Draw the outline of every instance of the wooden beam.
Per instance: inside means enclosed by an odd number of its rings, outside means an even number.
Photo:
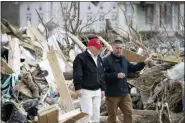
[[[59,46],[59,45],[56,38],[54,37],[56,36],[52,36],[48,39],[48,43],[49,45],[47,46],[51,45],[49,46],[54,46],[55,51],[58,57],[62,59],[69,68],[71,70],[72,70],[72,66],[68,63],[68,60],[64,54]]]
[[[179,48],[175,48],[175,56],[178,57],[180,56],[180,49]]]
[[[79,109],[75,109],[77,110],[74,110],[59,116],[59,123],[73,123],[84,117],[88,115],[88,114],[82,112],[81,113]]]
[[[51,106],[41,111],[39,111],[37,117],[38,115],[38,123],[58,123],[59,121],[59,109],[54,105],[55,106]]]
[[[108,50],[112,52],[113,51],[112,47],[108,42],[107,44],[107,40],[106,42],[101,36],[98,36],[98,37],[102,43],[106,46]]]
[[[26,63],[31,66],[36,67],[37,66],[37,62],[33,61],[32,61],[25,59],[25,63]]]
[[[182,57],[168,56],[155,53],[152,54],[152,59],[155,60],[166,61],[164,62],[178,63],[184,61],[184,59]],[[141,62],[145,60],[145,56],[140,55],[132,51],[127,50],[123,48],[122,55],[126,57],[130,62]]]
[[[2,58],[1,59],[1,67],[2,65],[5,69],[5,73],[7,74],[11,74],[15,72],[14,71],[6,61]]]
[[[68,32],[67,33],[67,34],[79,47],[82,51],[85,51],[87,47],[81,42],[83,41],[81,41],[74,35]]]
[[[57,50],[56,52],[57,56],[63,60],[65,64],[69,67],[70,70],[73,70],[73,67],[70,65],[65,56],[61,50],[59,51]]]
[[[66,84],[64,77],[63,72],[60,68],[60,67],[57,56],[53,48],[54,47],[50,47],[50,51],[49,51],[47,56],[48,58],[49,63],[51,67],[55,80],[56,83],[58,87],[60,95],[60,105],[63,106],[66,111],[70,111],[75,109],[74,108],[71,98],[71,97],[69,93],[69,91]]]
[[[170,56],[163,55],[155,53],[154,54],[153,52],[152,57],[154,60],[158,60],[167,62],[178,63],[184,61],[184,59],[180,57]]]
[[[128,60],[128,61],[133,62],[143,62],[145,59],[145,57],[136,53],[132,51],[127,50],[123,48],[122,55],[126,57]]]
[[[20,71],[20,54],[19,39],[17,38],[13,38],[13,39],[9,36],[8,35],[9,43],[9,48],[8,59],[8,63],[10,66],[15,72]]]
[[[36,40],[40,42],[45,41],[47,41],[46,37],[39,31],[39,29],[33,26],[29,23],[28,22],[27,27],[28,27],[26,31],[27,35],[32,39],[30,40],[36,41]]]

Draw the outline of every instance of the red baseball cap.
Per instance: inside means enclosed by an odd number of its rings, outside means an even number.
[[[100,42],[98,38],[93,38],[95,39],[91,39],[88,43],[88,46],[94,46],[98,49],[99,49],[104,46],[100,43]]]

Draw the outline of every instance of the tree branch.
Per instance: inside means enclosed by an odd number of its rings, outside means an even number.
[[[45,29],[46,33],[46,39],[48,43],[48,34],[47,29],[39,13],[36,9],[35,10],[37,13],[41,22]]]
[[[92,24],[100,19],[101,18],[99,18],[95,20],[90,23],[87,24],[81,28],[79,32],[81,33],[84,28]],[[107,15],[109,12],[110,14],[110,11],[106,13],[103,15],[103,17]]]

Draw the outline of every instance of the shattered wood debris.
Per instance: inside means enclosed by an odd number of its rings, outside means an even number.
[[[45,35],[41,33],[39,29],[28,23],[28,26],[20,31],[13,27],[10,23],[3,19],[1,22],[2,31],[2,35],[7,36],[7,38],[2,38],[7,40],[6,43],[1,46],[3,52],[1,52],[1,83],[2,97],[1,95],[2,103],[2,108],[11,108],[11,105],[6,103],[10,103],[13,105],[17,106],[16,110],[20,114],[16,114],[10,110],[4,110],[1,112],[3,117],[2,120],[5,122],[9,121],[13,123],[15,121],[21,120],[24,115],[26,121],[22,120],[22,123],[27,121],[30,122],[35,122],[45,123],[48,118],[48,122],[53,123],[55,118],[55,122],[59,123],[59,119],[56,117],[62,116],[69,111],[74,111],[73,104],[71,98],[76,99],[76,93],[70,88],[68,92],[67,82],[66,80],[72,81],[72,67],[67,59],[70,58],[63,53],[61,48],[60,50],[59,44],[65,46],[65,42],[62,42],[62,36],[58,37],[57,33],[50,35],[55,38],[49,38],[51,42],[47,42]],[[47,59],[47,55],[50,50],[52,45],[54,47],[53,52],[58,52],[54,56],[50,56],[51,59]],[[52,61],[53,57],[56,57],[55,61],[57,61],[60,65],[56,68],[60,70],[57,74],[54,67],[54,70],[52,64],[56,64]],[[58,105],[55,110],[51,110],[43,113],[41,110],[54,105]],[[5,115],[12,115],[20,115],[16,118],[22,118],[20,119],[16,119],[12,116],[13,117],[8,117]],[[87,115],[81,115],[81,116],[75,120],[77,121],[84,118]],[[63,85],[60,84],[62,75],[63,77]],[[69,105],[69,100],[65,100],[68,98],[71,100],[71,104]],[[69,117],[67,120],[73,119],[75,117]],[[58,55],[59,54],[63,54],[62,57]],[[63,88],[57,88],[61,86]],[[65,120],[65,117],[62,119]],[[79,110],[79,114],[81,113]]]
[[[38,28],[28,23],[27,27],[24,27],[19,30],[14,27],[6,20],[2,19],[1,22],[2,31],[1,62],[1,99],[2,103],[1,120],[4,122],[13,122],[17,121],[21,123],[25,122],[34,123],[46,123],[44,122],[53,123],[71,123],[75,122],[84,123],[83,119],[88,115],[79,110],[80,107],[79,100],[75,92],[73,82],[73,71],[72,64],[74,59],[77,54],[85,50],[87,46],[78,38],[80,37],[64,31],[60,29],[54,30],[58,26],[53,26],[49,31],[49,36],[47,40],[45,34],[44,36],[45,29],[42,24],[39,24]],[[163,57],[159,54],[153,54],[154,58],[157,61],[151,66],[147,66],[140,73],[128,75],[128,82],[131,89],[131,94],[134,108],[133,113],[134,122],[139,123],[152,123],[156,122],[165,123],[176,123],[183,120],[183,106],[185,109],[185,101],[183,97],[184,81],[184,70],[183,72],[184,65],[183,58],[178,55],[172,57],[168,56]],[[144,60],[148,54],[148,51],[142,50],[147,48],[141,43],[138,45],[143,47],[138,49],[138,51],[134,52],[125,46],[123,50],[123,55],[131,62],[139,62]],[[107,43],[104,37],[94,35],[104,44],[102,56],[113,51],[109,40],[119,36],[124,39],[129,39],[130,37],[124,34],[120,35],[117,31],[112,32],[108,31],[110,38]],[[105,102],[105,98],[103,98],[101,104],[101,123],[106,123],[107,117],[108,116]],[[120,110],[117,111],[117,121],[122,121],[122,115]],[[134,38],[139,40],[141,39],[136,37]],[[47,25],[51,23],[48,21]],[[88,42],[88,35],[86,40]],[[46,26],[47,28],[51,26]],[[163,63],[158,63],[162,61]]]

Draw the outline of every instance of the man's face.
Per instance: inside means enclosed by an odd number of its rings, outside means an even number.
[[[97,48],[94,46],[91,47],[91,48],[94,55],[96,56],[100,54],[101,50],[101,48]]]
[[[116,43],[112,45],[113,50],[113,54],[117,56],[120,56],[122,53],[122,47],[123,47],[121,43]]]

